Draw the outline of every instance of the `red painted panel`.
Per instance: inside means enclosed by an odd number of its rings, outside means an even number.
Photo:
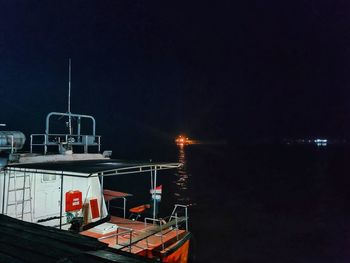
[[[98,201],[96,197],[95,199],[91,199],[90,202],[91,211],[92,219],[94,219],[100,217],[99,210]]]
[[[66,212],[80,210],[82,207],[82,192],[81,192],[77,190],[76,191],[72,191],[66,192],[65,196],[66,200],[66,204],[65,209]]]

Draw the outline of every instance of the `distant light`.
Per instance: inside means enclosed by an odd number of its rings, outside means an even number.
[[[314,140],[314,143],[318,146],[327,146],[328,140],[326,139],[320,139],[318,138]]]
[[[315,139],[314,142],[317,143],[326,143],[329,141],[326,139]]]
[[[182,146],[189,145],[194,143],[195,142],[184,135],[180,135],[175,139],[175,143],[178,145]]]

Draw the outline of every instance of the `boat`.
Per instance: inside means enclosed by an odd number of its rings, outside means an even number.
[[[180,168],[180,163],[125,161],[111,158],[112,151],[101,151],[101,136],[96,134],[96,122],[94,116],[79,114],[68,113],[52,112],[47,115],[45,132],[29,135],[29,152],[22,152],[26,139],[25,135],[19,131],[0,131],[0,213],[24,221],[74,232],[84,236],[92,237],[106,244],[112,249],[118,250],[163,262],[187,262],[191,235],[188,225],[188,206],[181,204],[175,204],[172,212],[169,216],[162,218],[157,217],[157,206],[161,193],[161,186],[157,185],[157,179],[160,171]],[[132,176],[130,183],[134,182],[138,176],[148,176],[151,180],[151,186],[150,193],[152,198],[150,203],[141,202],[137,207],[128,208],[127,203],[128,199],[132,194],[119,189],[106,188],[104,182],[105,177],[116,177],[123,176]],[[69,132],[63,134],[52,131],[52,119],[67,118],[69,123]],[[121,205],[119,214],[112,214],[111,209],[118,201]],[[83,125],[89,122],[91,130],[83,133]],[[145,215],[146,210],[150,212],[151,216]]]

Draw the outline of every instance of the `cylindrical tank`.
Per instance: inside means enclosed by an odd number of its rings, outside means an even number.
[[[11,149],[12,147],[16,150],[22,149],[26,139],[24,134],[22,132],[18,131],[0,131],[0,150]]]
[[[1,158],[0,156],[0,171],[7,165],[8,161],[8,159],[6,158]]]

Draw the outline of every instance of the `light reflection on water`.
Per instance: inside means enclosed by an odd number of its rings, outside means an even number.
[[[189,175],[186,166],[186,159],[185,146],[181,145],[177,148],[179,149],[178,156],[178,162],[182,164],[178,169],[176,173],[176,177],[174,181],[173,182],[176,186],[174,193],[174,197],[177,202],[181,204],[189,204],[190,202],[188,187],[190,174]]]

